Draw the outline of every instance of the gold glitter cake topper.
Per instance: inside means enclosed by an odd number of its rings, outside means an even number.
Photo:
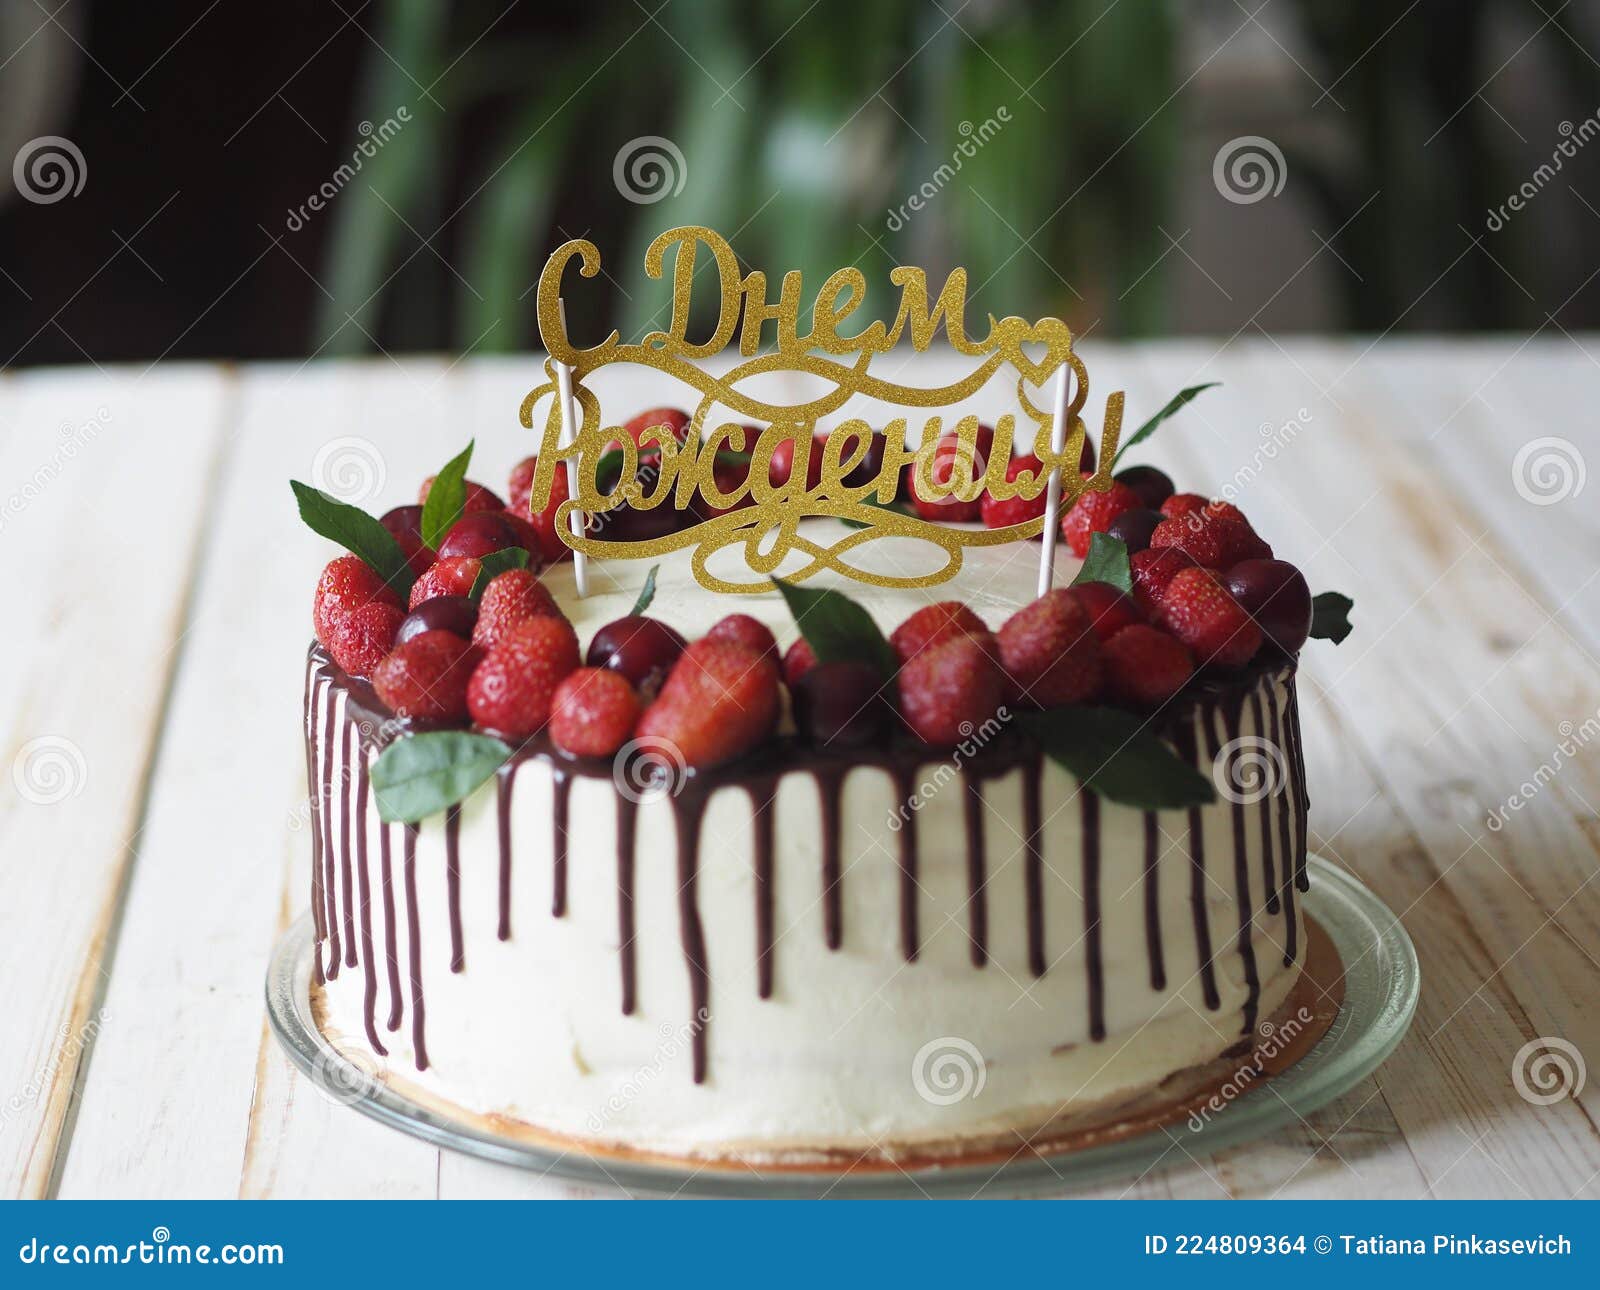
[[[970,338],[965,327],[966,271],[955,268],[930,303],[924,270],[901,265],[889,274],[901,297],[892,326],[878,320],[847,336],[840,328],[865,299],[866,277],[852,266],[830,273],[812,302],[809,331],[800,331],[801,274],[786,272],[775,302],[768,297],[766,274],[742,272],[729,241],[706,227],[686,226],[662,233],[648,248],[644,266],[651,279],[672,272],[673,294],[669,326],[625,345],[616,331],[591,349],[575,348],[567,336],[562,308],[563,278],[573,261],[583,279],[600,273],[600,252],[590,241],[569,240],[549,257],[538,284],[538,317],[548,379],[523,399],[520,421],[531,430],[539,402],[548,401],[532,492],[534,511],[547,507],[558,464],[576,462],[569,498],[558,507],[555,528],[569,548],[589,557],[642,558],[692,547],[694,576],[709,590],[737,593],[767,592],[772,575],[797,551],[806,561],[782,576],[796,582],[827,569],[854,580],[889,587],[935,586],[960,572],[963,550],[1040,536],[1046,516],[994,530],[939,523],[894,509],[901,474],[911,465],[919,498],[970,502],[987,492],[997,500],[1038,498],[1058,470],[1063,508],[1087,489],[1109,489],[1123,410],[1122,392],[1107,397],[1097,471],[1085,480],[1077,469],[1087,432],[1079,414],[1088,397],[1088,376],[1062,320],[989,317],[986,336]],[[842,420],[814,439],[818,425],[857,394],[903,408],[947,409],[975,394],[1008,364],[1016,372],[1018,402],[1031,424],[1039,471],[1024,469],[1006,480],[1018,419],[1010,412],[997,417],[987,462],[978,449],[979,417],[962,415],[949,428],[938,411],[926,416],[914,447],[907,445],[908,417],[895,417],[875,428],[859,417]],[[700,393],[682,443],[664,425],[645,430],[637,443],[620,425],[604,425],[599,399],[583,380],[617,362],[649,366]],[[966,377],[931,389],[879,377],[868,369],[908,333],[914,350],[927,352],[941,327],[952,350],[975,362]],[[946,562],[933,572],[896,576],[860,568],[847,558],[857,547],[888,536],[919,539],[942,548]],[[705,518],[668,535],[635,541],[607,539],[597,518],[620,507],[689,509],[698,499]],[[692,285],[705,255],[716,265],[721,306],[712,335],[698,343],[688,337]],[[738,387],[751,378],[776,372],[808,374],[827,384],[824,394],[796,403],[769,403]],[[715,551],[738,542],[754,580],[734,582],[710,572],[706,562]],[[1055,375],[1060,382],[1054,406],[1064,408],[1065,433],[1056,433],[1056,412],[1038,407],[1029,395]],[[799,530],[800,520],[820,516],[849,522],[829,544]],[[844,483],[867,460],[875,429],[884,433],[881,469],[870,480]],[[772,484],[768,469],[775,449],[793,440],[793,460],[786,482]],[[719,460],[745,462],[749,471],[729,492],[714,475]],[[718,376],[700,366],[736,344],[742,360]],[[575,432],[564,433],[561,378],[570,379]],[[730,420],[707,426],[716,408],[765,426]],[[945,482],[934,479],[935,456],[949,463]],[[775,324],[776,346],[762,350],[766,324]],[[639,474],[641,448],[653,458],[651,471]],[[819,469],[808,469],[812,452],[821,452]],[[572,524],[574,512],[589,517],[588,526]],[[600,482],[620,466],[613,485]]]

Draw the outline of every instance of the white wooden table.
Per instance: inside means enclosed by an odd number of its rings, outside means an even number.
[[[299,701],[311,590],[327,546],[297,524],[286,482],[343,459],[380,461],[387,480],[368,505],[382,510],[475,432],[488,483],[528,448],[515,408],[537,377],[533,360],[47,370],[0,375],[0,519],[6,580],[0,642],[0,950],[5,985],[0,1045],[0,1194],[30,1196],[569,1196],[575,1189],[428,1147],[325,1100],[292,1072],[265,1028],[260,991],[270,946],[306,903]],[[1250,461],[1237,501],[1314,585],[1355,596],[1357,636],[1307,651],[1303,682],[1314,848],[1354,870],[1402,916],[1421,954],[1425,988],[1412,1033],[1377,1076],[1291,1131],[1199,1161],[1176,1144],[1159,1170],[1094,1195],[1366,1197],[1600,1197],[1600,1070],[1578,1094],[1537,1106],[1519,1093],[1513,1066],[1529,1041],[1561,1040],[1592,1065],[1600,1056],[1600,483],[1540,474],[1529,440],[1556,435],[1573,471],[1600,470],[1600,338],[1468,342],[1268,341],[1084,347],[1098,392],[1125,387],[1131,424],[1196,380],[1223,380],[1158,437],[1149,455],[1188,488],[1216,492]]]

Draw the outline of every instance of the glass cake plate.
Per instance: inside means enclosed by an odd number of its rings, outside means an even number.
[[[641,1194],[740,1197],[997,1196],[1062,1192],[1099,1180],[1136,1177],[1158,1167],[1204,1157],[1297,1122],[1359,1083],[1383,1062],[1403,1038],[1414,1014],[1421,984],[1413,943],[1394,914],[1355,877],[1315,854],[1308,859],[1310,887],[1301,907],[1330,937],[1344,966],[1344,1000],[1338,1015],[1316,1045],[1292,1066],[1205,1116],[1178,1121],[1125,1139],[1052,1155],[1026,1154],[1006,1161],[852,1171],[838,1168],[762,1172],[748,1165],[599,1158],[507,1136],[449,1117],[374,1079],[328,1043],[313,1020],[310,991],[313,929],[309,913],[290,928],[273,952],[265,985],[269,1022],[294,1064],[327,1094],[365,1114],[433,1144],[573,1182]]]

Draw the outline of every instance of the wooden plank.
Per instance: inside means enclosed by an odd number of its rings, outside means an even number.
[[[184,604],[203,544],[201,524],[211,493],[227,383],[219,369],[176,365],[140,376],[126,369],[37,371],[0,383],[0,487],[9,571],[7,631],[0,640],[0,728],[5,729],[3,786],[0,790],[0,883],[12,898],[0,903],[0,942],[21,973],[7,996],[6,1043],[0,1045],[0,1087],[13,1092],[0,1123],[0,1195],[36,1197],[47,1192],[82,1062],[97,1040],[140,1025],[139,1010],[104,1006],[102,968],[117,923],[125,875],[139,847],[138,828],[146,772],[171,674],[181,653]]]

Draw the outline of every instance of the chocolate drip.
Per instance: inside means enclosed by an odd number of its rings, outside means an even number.
[[[421,969],[420,921],[416,877],[416,854],[418,826],[408,822],[404,827],[404,875],[408,915],[409,971],[413,1019],[412,1028],[416,1064],[419,1071],[427,1069],[429,1064],[425,1044],[425,1013]]]
[[[552,917],[564,917],[567,908],[569,803],[571,778],[564,770],[555,769],[552,778],[553,867],[552,876]]]
[[[916,812],[908,810],[897,833],[898,839],[897,860],[899,872],[900,919],[902,952],[907,962],[915,962],[919,952],[919,924],[917,903],[918,887],[918,869],[917,820]],[[894,780],[897,800],[902,803],[911,803],[915,789],[913,782],[914,770],[900,770],[895,773]]]
[[[758,994],[761,999],[771,998],[773,990],[773,942],[774,908],[773,874],[775,821],[772,807],[775,785],[770,790],[764,785],[751,785],[749,790],[753,811],[753,857],[757,956]]]
[[[334,722],[337,705],[331,683],[327,692],[323,737],[325,755],[322,760],[319,787],[319,800],[323,818],[322,834],[324,859],[323,890],[327,904],[326,926],[329,950],[326,974],[329,981],[338,977],[342,955],[338,919],[337,896],[334,849],[331,837],[332,785],[334,751]]]
[[[678,872],[680,933],[689,976],[692,1009],[693,1079],[696,1084],[704,1083],[706,1077],[709,980],[703,931],[696,900],[699,836],[706,795],[698,792],[688,809],[675,809],[678,850]]]
[[[515,769],[515,763],[501,767],[496,775],[498,862],[498,917],[497,936],[500,941],[508,941],[511,935],[510,909],[511,891],[511,843],[510,810]]]
[[[391,825],[387,822],[382,824],[380,832],[380,861],[381,887],[385,924],[385,949],[391,1005],[386,1024],[390,1032],[398,1031],[403,1015],[403,1003],[398,952],[398,934],[391,857],[392,837]]]
[[[1106,1033],[1104,1018],[1104,973],[1101,934],[1100,800],[1097,794],[1080,784],[1078,792],[1081,805],[1081,840],[1083,861],[1086,961],[1090,1039],[1096,1042],[1104,1041]]]
[[[842,943],[842,885],[840,844],[843,771],[835,766],[818,767],[815,775],[820,801],[821,852],[825,943],[830,950],[838,950]]]
[[[1290,800],[1293,790],[1287,773],[1276,794],[1281,878],[1280,893],[1285,920],[1285,942],[1283,966],[1291,967],[1297,958],[1298,938],[1294,897],[1294,852],[1290,834]],[[1270,700],[1271,741],[1275,749],[1282,750],[1285,746],[1282,730],[1281,710],[1275,689]]]
[[[1250,1035],[1254,1030],[1260,993],[1260,984],[1253,941],[1253,909],[1251,901],[1243,801],[1236,794],[1231,804],[1231,817],[1235,878],[1235,897],[1239,912],[1238,947],[1247,992],[1244,1006],[1242,1034]],[[1229,744],[1239,738],[1243,703],[1229,700],[1223,707],[1224,733]],[[1213,728],[1208,723],[1206,729],[1209,752],[1214,761],[1220,752]]]
[[[369,776],[364,751],[357,764],[356,825],[357,871],[359,895],[361,960],[364,965],[364,1014],[365,1028],[369,1043],[379,1055],[388,1055],[377,1034],[375,1020],[378,969],[373,950],[370,878],[368,870],[368,824]]]
[[[1198,807],[1190,807],[1187,812],[1188,840],[1191,874],[1190,900],[1204,1001],[1209,1010],[1218,1010],[1220,1006],[1206,902],[1206,876],[1202,816]],[[1193,765],[1196,760],[1196,740],[1192,726],[1183,726],[1175,733],[1181,754]],[[1197,719],[1209,727],[1209,711],[1202,711]]]
[[[1291,675],[1286,681],[1288,713],[1286,737],[1292,762],[1292,768],[1296,781],[1296,800],[1298,804],[1298,841],[1295,859],[1296,869],[1296,885],[1302,893],[1310,888],[1306,865],[1309,842],[1308,825],[1309,804],[1296,679]]]
[[[1147,949],[1149,961],[1151,989],[1163,992],[1167,986],[1162,942],[1159,897],[1158,864],[1160,853],[1160,827],[1157,812],[1145,811],[1144,816],[1144,897]]]
[[[324,980],[322,957],[326,933],[323,898],[321,889],[322,843],[314,735],[317,708],[326,687],[314,656],[308,664],[304,702],[305,720],[307,781],[307,805],[312,846],[311,899],[314,933],[313,978],[319,986]]]
[[[631,1015],[635,1007],[635,923],[634,894],[636,803],[620,793],[617,797],[617,854],[618,926],[621,972],[621,1009],[624,1015]]]
[[[357,940],[354,925],[354,912],[351,836],[350,786],[351,780],[351,733],[353,723],[345,722],[341,734],[340,773],[341,827],[340,832],[340,857],[343,909],[343,927],[346,953],[345,964],[351,967],[357,966]]]
[[[1269,807],[1260,812],[1262,862],[1264,874],[1265,908],[1268,914],[1279,914],[1281,907],[1276,881],[1271,828],[1271,812]],[[1252,692],[1250,699],[1254,727],[1257,737],[1264,738],[1267,729],[1259,692]]]
[[[1041,789],[1042,767],[1037,759],[1024,764],[1022,773],[1023,825],[1026,848],[1024,875],[1029,970],[1037,977],[1045,973],[1043,913],[1043,870],[1041,830]]]
[[[964,776],[964,814],[967,849],[971,959],[975,967],[984,967],[987,961],[986,850],[984,828],[984,799],[980,779]]]
[[[456,974],[464,970],[464,949],[462,931],[459,842],[460,818],[461,806],[457,804],[447,807],[444,824],[448,909],[451,943],[451,971]]]

